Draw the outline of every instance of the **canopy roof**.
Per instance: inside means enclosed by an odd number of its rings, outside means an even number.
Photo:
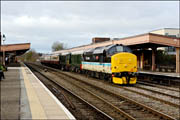
[[[7,54],[20,55],[24,54],[26,51],[30,49],[30,43],[23,43],[21,44],[10,44],[2,45],[0,51],[0,52],[4,52],[3,51]]]

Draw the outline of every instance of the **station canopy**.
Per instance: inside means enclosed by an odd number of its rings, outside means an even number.
[[[24,43],[20,44],[10,44],[2,45],[0,51],[2,55],[2,52],[5,52],[6,55],[10,55],[19,56],[23,54],[30,49],[30,43]]]

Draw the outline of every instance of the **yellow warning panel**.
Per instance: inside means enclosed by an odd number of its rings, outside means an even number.
[[[120,77],[113,77],[113,83],[118,84],[127,84],[127,82],[126,77],[118,78]],[[136,84],[137,78],[138,77],[134,77],[130,78],[129,84]]]

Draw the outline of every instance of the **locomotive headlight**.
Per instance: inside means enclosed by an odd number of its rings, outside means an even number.
[[[124,67],[127,68],[127,64],[125,64]]]

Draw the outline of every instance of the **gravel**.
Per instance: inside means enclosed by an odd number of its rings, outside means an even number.
[[[150,98],[148,98],[138,94],[124,90],[123,88],[119,88],[111,86],[109,82],[109,86],[106,81],[105,83],[103,80],[101,80],[88,77],[90,78],[88,78],[83,75],[79,74],[69,73],[71,72],[66,72],[66,74],[79,78],[79,79],[87,81],[93,84],[115,92],[128,97],[132,99],[134,99],[138,102],[142,103],[148,106],[153,108],[154,109],[169,115],[176,118],[176,119],[180,119],[179,108],[168,105],[163,103],[159,101],[154,100]],[[176,101],[177,103],[180,101]],[[157,88],[155,87],[154,87],[152,88]],[[152,94],[148,93],[149,94],[151,95]],[[146,87],[145,85],[144,87]],[[157,89],[159,89],[158,87]],[[133,87],[132,88],[133,90]],[[154,97],[154,94],[153,95]]]

